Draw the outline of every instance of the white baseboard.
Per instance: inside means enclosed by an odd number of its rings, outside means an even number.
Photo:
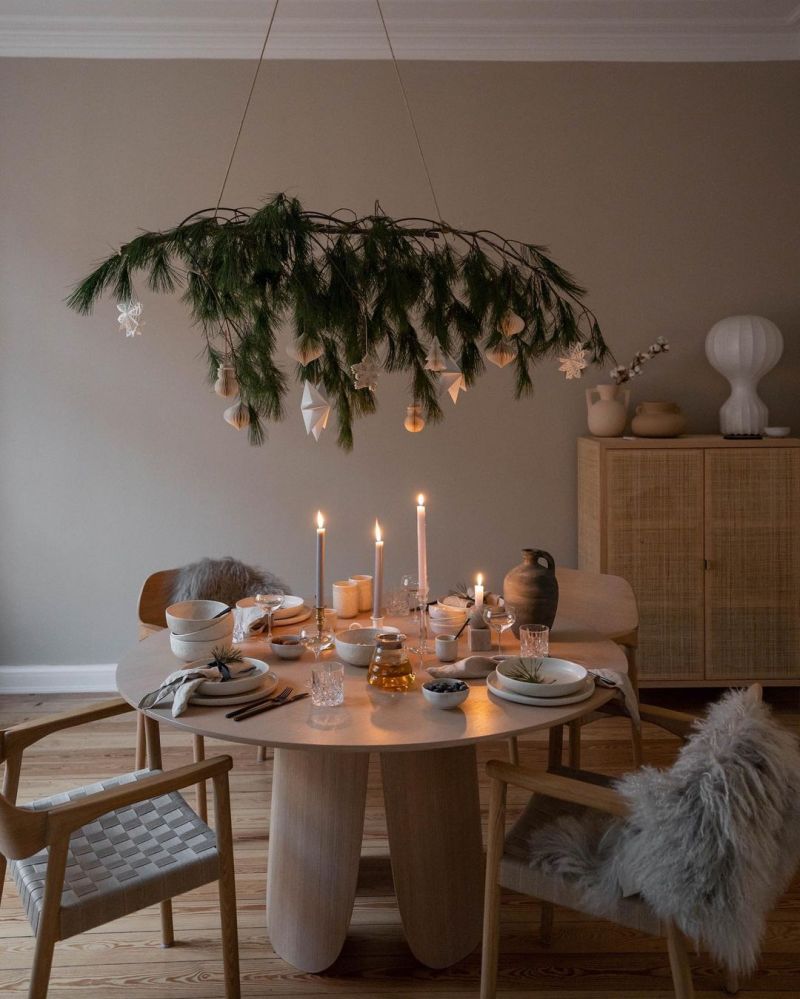
[[[92,693],[112,693],[116,691],[115,676],[116,664],[110,663],[79,665],[0,665],[0,694]]]

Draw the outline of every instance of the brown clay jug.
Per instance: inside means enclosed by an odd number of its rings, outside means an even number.
[[[675,402],[642,402],[637,405],[634,417],[632,421],[632,431],[637,437],[654,438],[668,438],[677,437],[686,430],[686,418]]]
[[[555,572],[555,561],[549,553],[542,550],[526,548],[522,550],[523,562],[509,571],[504,580],[503,593],[505,603],[515,611],[516,621],[513,627],[514,634],[519,637],[519,626],[529,624],[542,624],[552,627],[556,614],[558,603],[558,584]]]

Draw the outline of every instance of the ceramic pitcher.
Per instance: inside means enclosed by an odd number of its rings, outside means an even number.
[[[627,409],[629,401],[629,388],[613,384],[602,384],[586,390],[588,425],[589,433],[597,437],[615,437],[622,436],[627,420]]]

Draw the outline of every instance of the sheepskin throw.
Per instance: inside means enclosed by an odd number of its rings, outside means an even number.
[[[268,589],[278,590],[284,593],[290,592],[287,585],[272,574],[247,565],[230,557],[219,559],[204,558],[179,569],[171,598],[173,603],[186,600],[201,599],[218,600],[233,605],[240,599]]]
[[[566,816],[536,831],[531,838],[531,865],[575,883],[596,911],[610,911],[616,898],[638,893],[661,920],[673,920],[687,936],[705,945],[718,962],[735,972],[751,972],[757,961],[767,916],[791,880],[800,860],[800,752],[796,738],[772,720],[768,706],[739,690],[725,695],[696,726],[672,768],[662,772],[646,766],[616,783],[632,811],[626,819],[600,819],[596,813]]]

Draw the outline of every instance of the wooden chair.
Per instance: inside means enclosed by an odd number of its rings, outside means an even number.
[[[625,817],[628,804],[611,785],[611,778],[561,765],[552,754],[547,773],[498,760],[488,761],[487,770],[490,783],[481,988],[480,999],[495,999],[499,950],[499,915],[501,886],[542,900],[541,939],[547,945],[552,931],[554,905],[558,904],[581,911],[586,911],[578,890],[570,888],[563,880],[531,868],[527,856],[531,833],[538,824],[551,821],[560,813],[562,803],[587,807],[612,816]],[[663,924],[640,898],[620,898],[613,921],[635,929],[666,937],[676,999],[692,999],[694,993],[686,939],[674,923]],[[663,708],[641,706],[642,720],[657,725],[685,741],[696,719],[689,715]],[[533,795],[526,811],[507,836],[505,826],[507,789],[509,785],[525,789]],[[727,972],[725,982],[726,992],[736,993],[739,987],[737,976]],[[761,700],[761,686],[753,685],[748,696]]]
[[[171,899],[178,894],[218,880],[226,999],[240,999],[237,921],[228,777],[233,761],[225,755],[162,773],[157,722],[146,719],[151,770],[143,770],[36,801],[25,807],[15,806],[24,749],[51,733],[133,710],[124,700],[116,699],[75,711],[26,722],[0,732],[0,763],[5,762],[3,792],[0,796],[0,898],[7,859],[36,938],[28,999],[46,999],[55,942],[159,902],[161,909],[163,946],[174,944]],[[178,791],[197,782],[198,778],[214,780],[216,834],[190,809]]]

